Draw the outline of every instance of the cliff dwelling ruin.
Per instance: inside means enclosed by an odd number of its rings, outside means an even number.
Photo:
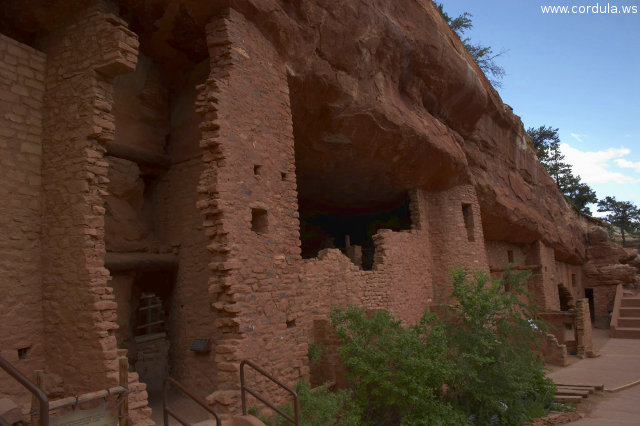
[[[118,359],[125,356],[131,365],[129,407],[133,424],[150,424],[149,394],[158,391],[163,377],[169,373],[222,412],[238,410],[238,364],[252,358],[286,384],[311,377],[321,380],[333,377],[330,367],[311,372],[307,346],[324,332],[331,306],[351,304],[387,310],[411,324],[434,302],[434,289],[446,291],[449,272],[455,265],[500,274],[508,262],[535,273],[528,285],[553,327],[548,357],[562,364],[568,353],[589,354],[592,323],[607,322],[618,284],[637,281],[638,253],[613,245],[599,222],[572,209],[539,162],[519,118],[505,105],[429,0],[409,2],[338,2],[307,0],[138,0],[88,1],[4,0],[0,8],[0,191],[3,201],[0,210],[0,354],[30,378],[35,370],[44,370],[44,387],[50,397],[62,397],[107,387],[117,382]],[[29,406],[30,394],[1,373],[0,395]]]

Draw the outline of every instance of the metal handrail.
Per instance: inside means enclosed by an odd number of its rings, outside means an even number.
[[[280,382],[254,363],[248,360],[243,360],[240,365],[241,397],[243,415],[247,415],[246,398],[246,394],[247,392],[281,415],[296,426],[299,426],[299,401],[297,392]],[[294,399],[294,412],[295,418],[293,418],[271,403],[264,397],[256,391],[248,388],[245,384],[244,365],[248,365],[256,371],[282,388],[292,395]]]
[[[191,423],[185,420],[167,406],[167,393],[168,383],[175,387],[215,417],[216,421],[216,426],[222,426],[222,422],[221,417],[202,400],[197,396],[188,391],[184,386],[174,379],[170,377],[166,377],[163,382],[162,396],[163,416],[164,426],[169,426],[169,415],[170,415],[177,420],[184,426],[191,426]]]
[[[40,422],[40,426],[49,426],[49,400],[45,393],[14,367],[6,360],[0,356],[0,367],[34,395],[39,401]]]

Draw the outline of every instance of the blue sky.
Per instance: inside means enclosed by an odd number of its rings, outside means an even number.
[[[601,1],[521,0],[442,0],[446,12],[454,17],[466,11],[472,14],[473,28],[465,33],[472,41],[491,46],[497,51],[507,51],[495,61],[504,68],[507,74],[498,90],[504,102],[513,107],[514,112],[522,118],[525,128],[547,125],[559,128],[565,161],[573,165],[573,171],[595,190],[599,199],[611,194],[619,200],[633,201],[640,208],[640,0]],[[598,6],[598,12],[604,12],[607,6],[636,6],[637,14],[593,13],[593,7],[586,14],[542,14],[540,5]]]

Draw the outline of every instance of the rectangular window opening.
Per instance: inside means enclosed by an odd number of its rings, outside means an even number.
[[[268,229],[268,214],[266,210],[257,208],[252,208],[251,211],[252,215],[251,222],[251,230],[256,233],[263,234],[267,233]]]
[[[29,354],[31,350],[31,346],[27,347],[18,349],[18,358],[21,360],[26,359]]]
[[[510,264],[514,263],[514,255],[512,250],[508,250],[507,252],[508,262]]]
[[[462,206],[462,210],[464,222],[467,232],[468,241],[472,242],[475,241],[474,232],[474,226],[473,213],[471,204],[463,203]]]
[[[260,165],[254,165],[253,170],[254,175],[259,176],[257,175],[261,175],[262,171],[262,166]]]

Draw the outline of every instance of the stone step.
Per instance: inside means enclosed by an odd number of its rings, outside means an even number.
[[[640,339],[640,328],[636,327],[618,327],[611,330],[611,337],[618,338],[636,339]]]
[[[558,392],[563,391],[568,391],[572,390],[585,391],[589,393],[590,394],[594,392],[595,391],[595,387],[586,387],[566,386],[557,386],[557,390]]]
[[[632,317],[640,317],[640,306],[639,308],[633,307],[621,307],[619,311],[620,314],[619,317],[627,318]]]
[[[557,395],[554,399],[555,402],[562,403],[572,403],[577,404],[583,401],[583,397],[581,396],[567,395]]]
[[[564,389],[558,388],[557,393],[556,391],[556,396],[565,396],[570,395],[579,396],[585,398],[591,393],[589,390],[571,389]]]
[[[604,389],[604,385],[567,384],[560,384],[556,383],[557,391],[553,401],[560,403],[569,403],[578,404],[585,398],[596,391],[601,391]]]
[[[604,390],[604,385],[597,385],[577,384],[571,384],[555,383],[558,388],[564,387],[567,388],[578,388],[597,390],[601,391]]]
[[[629,297],[623,297],[621,300],[621,307],[633,307],[640,308],[640,298],[636,297],[631,298]]]
[[[622,318],[618,318],[618,327],[631,327],[633,328],[640,327],[640,317],[620,317]]]

